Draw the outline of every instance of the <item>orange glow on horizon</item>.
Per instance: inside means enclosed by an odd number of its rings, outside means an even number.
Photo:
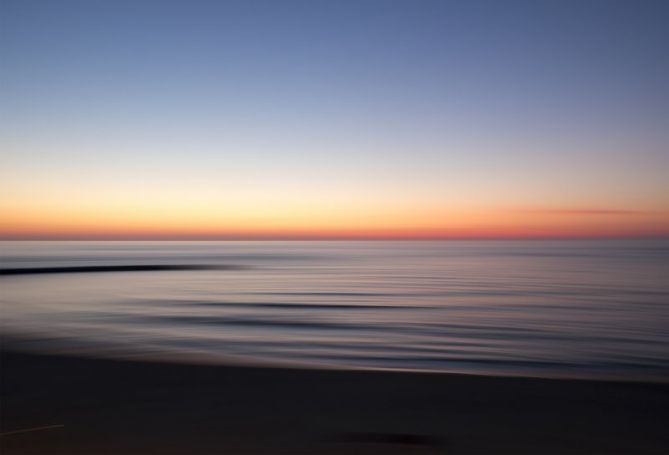
[[[211,239],[250,240],[387,239],[500,239],[669,237],[669,216],[665,213],[628,212],[620,210],[585,209],[505,210],[486,210],[456,211],[436,210],[430,211],[412,210],[370,213],[354,212],[335,212],[329,215],[302,213],[285,213],[279,217],[277,213],[215,214],[200,211],[182,212],[141,211],[121,213],[99,211],[15,210],[6,214],[0,224],[0,238],[7,240],[53,239],[146,240],[206,240]]]
[[[178,191],[173,187],[161,192],[156,187],[151,191],[122,186],[114,192],[76,189],[46,191],[14,182],[14,198],[4,198],[0,203],[0,239],[172,239],[177,240],[222,239],[454,239],[620,237],[669,237],[669,210],[662,210],[659,203],[611,206],[576,204],[552,205],[506,204],[502,202],[406,193],[389,187],[382,193],[362,192],[355,194],[342,188],[330,193],[306,190],[289,192],[279,187],[275,191],[235,192]]]

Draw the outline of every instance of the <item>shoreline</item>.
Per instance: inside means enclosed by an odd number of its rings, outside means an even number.
[[[119,360],[17,352],[4,349],[0,353],[2,409],[0,448],[3,454],[138,454],[334,454],[338,453],[545,454],[662,454],[669,450],[669,384],[608,381],[485,376],[368,370],[299,369],[259,366],[227,366],[171,363],[163,361]]]

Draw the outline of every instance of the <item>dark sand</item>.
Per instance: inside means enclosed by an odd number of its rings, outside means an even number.
[[[509,378],[436,374],[338,371],[206,366],[108,360],[2,352],[2,433],[0,451],[3,455],[18,454],[272,454],[401,453],[434,454],[669,454],[669,385],[614,382]]]

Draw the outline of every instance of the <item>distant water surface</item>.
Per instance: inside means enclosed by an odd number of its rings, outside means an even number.
[[[0,242],[6,274],[0,276],[2,310],[0,321],[5,345],[40,351],[54,350],[84,352],[90,355],[156,356],[207,362],[247,361],[296,365],[473,373],[667,380],[669,376],[669,241],[582,241],[431,241],[361,242]]]

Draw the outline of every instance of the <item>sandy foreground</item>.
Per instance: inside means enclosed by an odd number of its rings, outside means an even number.
[[[4,350],[1,354],[2,380],[0,391],[2,396],[0,451],[3,455],[17,454],[186,454],[540,454],[669,454],[669,384],[659,384],[382,372],[310,370],[257,367],[187,365],[18,353]]]

